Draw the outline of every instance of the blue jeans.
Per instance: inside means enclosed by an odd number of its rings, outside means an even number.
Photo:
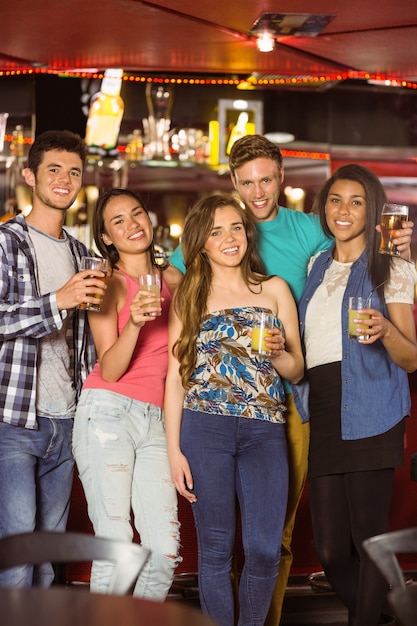
[[[38,419],[39,430],[30,430],[0,422],[0,537],[37,530],[65,531],[69,509],[69,504],[73,481],[73,468],[74,464],[71,447],[73,419],[56,419],[42,417]],[[39,566],[21,566],[0,572],[0,587],[29,587],[35,584],[39,586],[48,587],[53,580],[54,574],[51,564],[47,563]]]
[[[268,611],[277,577],[288,492],[288,464],[285,425],[239,417],[215,415],[184,410],[181,428],[181,448],[190,463],[197,503],[192,504],[197,533],[199,557],[199,586],[201,607],[221,626],[234,626],[234,605],[230,575],[236,528],[236,496],[240,506],[242,526],[242,537],[245,560],[239,587],[239,626],[262,626]]]
[[[140,575],[134,590],[134,595],[159,600],[164,600],[172,584],[175,569],[179,561],[179,524],[177,514],[177,494],[171,479],[166,447],[166,438],[162,411],[154,405],[133,400],[126,396],[109,391],[96,389],[85,389],[81,394],[77,409],[74,427],[73,450],[88,504],[88,512],[97,536],[132,541],[131,508],[134,516],[134,523],[143,545],[151,550],[151,555]],[[113,569],[111,562],[93,562],[90,585],[92,592],[106,593]]]

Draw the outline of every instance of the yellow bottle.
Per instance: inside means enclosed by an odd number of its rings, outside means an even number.
[[[86,129],[86,134],[85,139],[87,146],[99,147],[106,149],[111,149],[116,147],[122,119],[124,111],[124,103],[120,95],[123,73],[123,69],[106,69],[104,75],[100,91],[93,96],[91,100]]]
[[[238,117],[237,121],[235,125],[232,129],[227,145],[226,152],[229,155],[234,144],[237,140],[246,135],[255,134],[255,125],[249,122],[249,116],[247,112],[241,112]]]
[[[211,120],[209,123],[209,165],[218,165],[219,161],[219,122],[215,120]]]

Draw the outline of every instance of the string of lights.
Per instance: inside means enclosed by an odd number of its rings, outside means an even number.
[[[315,85],[332,81],[343,81],[351,79],[359,79],[369,81],[377,81],[388,86],[417,89],[417,82],[403,80],[397,77],[349,70],[345,72],[339,72],[322,75],[311,75],[288,76],[282,75],[264,78],[256,78],[256,76],[244,77],[222,77],[178,75],[172,76],[144,75],[124,71],[123,80],[131,82],[146,83],[152,82],[175,85],[217,85],[238,86],[248,83],[253,87],[263,87],[306,84]],[[0,77],[43,74],[48,75],[57,75],[65,77],[103,79],[104,71],[95,70],[75,69],[35,68],[31,66],[26,68],[10,69],[0,69]]]

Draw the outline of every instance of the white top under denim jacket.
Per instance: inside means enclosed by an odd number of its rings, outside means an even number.
[[[348,440],[359,439],[377,435],[389,430],[410,412],[410,395],[407,373],[392,361],[381,341],[365,346],[356,341],[348,340],[348,301],[350,296],[363,296],[367,298],[374,289],[367,269],[366,250],[359,259],[353,263],[344,293],[341,313],[342,333],[342,354],[341,367],[342,387],[341,418],[342,438]],[[315,262],[308,278],[299,306],[300,332],[303,345],[304,326],[307,307],[312,296],[321,282],[326,271],[332,262],[334,246],[320,255]],[[305,378],[300,384],[293,385],[294,399],[303,422],[308,421],[308,382]],[[372,307],[381,311],[385,317],[389,318],[385,302],[374,291],[372,301]]]

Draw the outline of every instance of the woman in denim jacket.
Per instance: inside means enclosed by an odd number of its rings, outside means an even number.
[[[374,626],[387,621],[382,614],[387,588],[372,562],[363,554],[362,543],[364,539],[389,530],[389,514],[393,488],[394,468],[403,465],[404,418],[410,412],[410,398],[407,374],[417,369],[417,348],[413,310],[415,274],[414,266],[403,259],[378,254],[380,236],[376,229],[386,197],[380,181],[369,169],[352,164],[341,167],[327,182],[317,196],[314,209],[318,212],[324,231],[335,238],[335,246],[315,259],[299,306],[300,324],[306,363],[306,381],[295,389],[295,398],[303,418],[310,419],[311,437],[309,460],[309,485],[314,537],[317,552],[327,577],[336,593],[349,610],[350,624],[357,626]],[[348,302],[350,296],[363,296],[370,302],[364,312],[370,315],[369,320],[360,320],[367,328],[368,340],[348,339]]]

